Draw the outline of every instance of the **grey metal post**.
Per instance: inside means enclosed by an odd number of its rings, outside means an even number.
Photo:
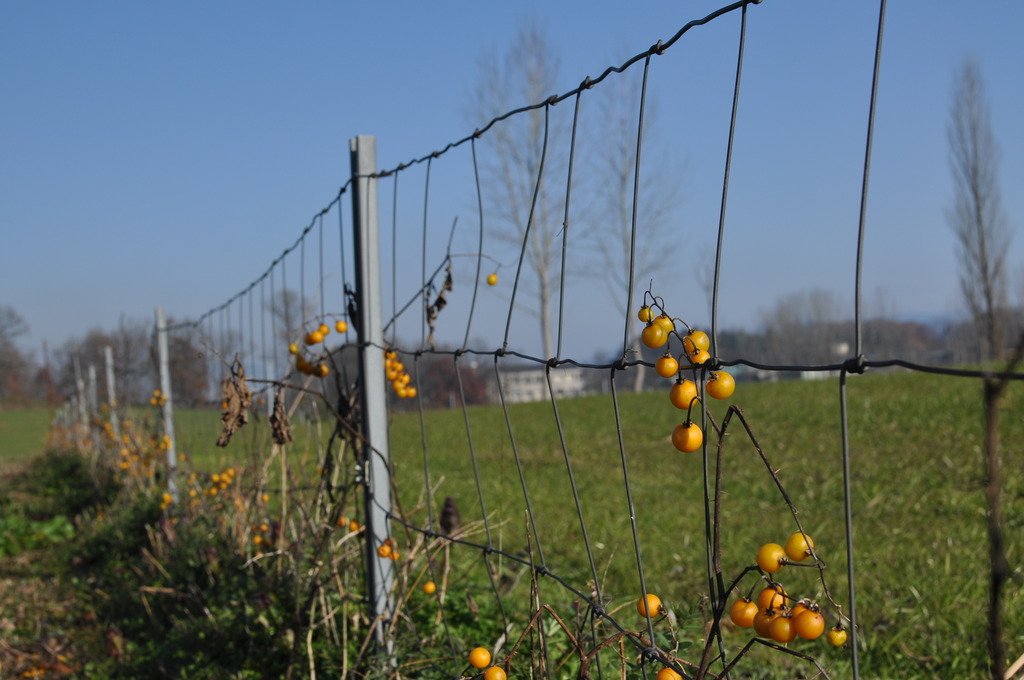
[[[76,353],[73,359],[76,383],[76,404],[78,419],[78,423],[76,439],[77,445],[80,450],[84,450],[87,435],[89,431],[88,420],[87,402],[85,394],[85,384],[81,369],[79,357]]]
[[[106,375],[106,380],[109,411],[109,421],[111,425],[111,430],[118,448],[120,445],[120,437],[118,407],[115,389],[113,350],[109,345],[104,347],[104,351]]]
[[[163,410],[164,424],[164,433],[170,443],[167,449],[167,489],[172,498],[174,503],[178,503],[179,499],[177,480],[177,463],[173,416],[171,385],[169,366],[168,331],[163,309],[159,306],[156,310],[156,328],[158,339],[158,345],[161,392],[164,398]]]
[[[96,367],[90,363],[87,370],[88,382],[88,389],[87,393],[88,397],[88,408],[91,416],[95,416],[98,409],[98,395],[97,374]]]
[[[393,610],[391,595],[394,577],[392,560],[378,557],[377,549],[388,536],[388,516],[391,511],[389,443],[388,439],[384,363],[382,306],[380,270],[379,231],[375,136],[359,136],[350,140],[350,155],[353,184],[354,245],[358,312],[357,327],[360,352],[362,381],[363,445],[365,489],[367,586],[372,618],[377,621],[376,639],[391,652],[392,642],[384,637],[384,624]]]
[[[100,441],[96,429],[93,424],[98,416],[99,408],[97,382],[97,373],[95,365],[89,364],[87,374],[88,378],[87,405],[90,418],[89,427],[89,436],[94,451],[98,451]]]

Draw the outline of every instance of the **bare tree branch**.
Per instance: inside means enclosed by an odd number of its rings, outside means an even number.
[[[554,356],[550,298],[557,292],[558,258],[557,237],[561,230],[562,195],[544,179],[564,176],[557,159],[548,154],[540,177],[541,159],[544,153],[545,111],[542,107],[511,118],[493,127],[480,140],[493,151],[490,160],[482,164],[484,191],[495,198],[488,205],[496,214],[496,238],[519,245],[527,238],[524,258],[533,279],[526,285],[536,297],[536,306],[533,310],[538,318],[545,356]],[[519,30],[516,41],[501,58],[494,54],[488,54],[479,60],[479,82],[469,113],[476,120],[485,120],[514,108],[543,101],[554,92],[559,66],[555,48],[536,23],[525,23]],[[548,130],[548,147],[565,135],[564,126],[552,125]],[[536,205],[532,206],[535,187],[537,191]]]
[[[954,182],[955,195],[952,207],[947,212],[947,220],[956,238],[960,260],[960,283],[964,298],[978,331],[982,361],[996,361],[1004,354],[1007,299],[1007,276],[1005,261],[1011,239],[1011,230],[1002,209],[998,181],[999,150],[992,134],[989,109],[979,65],[969,58],[958,73],[947,134],[949,145],[949,160]]]

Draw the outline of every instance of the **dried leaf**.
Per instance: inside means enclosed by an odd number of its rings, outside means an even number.
[[[236,358],[231,368],[231,374],[225,378],[222,384],[222,400],[223,410],[221,418],[222,424],[222,431],[216,442],[218,447],[227,447],[233,434],[248,422],[250,408],[252,401],[252,394],[246,384],[244,368],[239,360]]]
[[[292,437],[289,420],[286,411],[284,402],[283,389],[279,388],[275,394],[273,412],[269,421],[272,428],[272,434],[274,442],[279,445],[283,445],[292,441]]]

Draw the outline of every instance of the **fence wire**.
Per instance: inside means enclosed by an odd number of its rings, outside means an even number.
[[[426,550],[425,567],[432,583],[444,577],[450,548],[477,552],[500,616],[503,641],[511,647],[516,623],[503,581],[505,564],[518,565],[530,573],[536,603],[549,582],[573,596],[585,610],[589,640],[576,643],[592,649],[593,673],[613,675],[606,656],[595,653],[606,646],[605,634],[632,646],[643,678],[651,664],[670,667],[683,677],[726,676],[751,645],[736,654],[727,649],[719,624],[740,578],[728,585],[722,573],[718,536],[723,442],[731,418],[736,415],[784,496],[784,489],[740,411],[731,410],[721,424],[715,421],[700,394],[699,413],[703,433],[718,433],[718,450],[711,449],[707,436],[701,448],[706,567],[712,623],[699,663],[685,662],[659,645],[655,616],[645,616],[643,630],[635,630],[607,607],[610,596],[598,565],[587,506],[553,375],[563,366],[608,373],[607,385],[622,481],[620,499],[601,499],[618,505],[627,517],[636,569],[635,595],[642,599],[650,592],[642,532],[637,519],[646,509],[636,504],[618,377],[656,365],[636,354],[631,343],[638,271],[636,246],[643,230],[640,220],[646,101],[653,57],[662,55],[690,30],[739,10],[735,69],[715,247],[710,328],[710,358],[692,371],[698,385],[711,373],[735,365],[773,373],[798,372],[838,373],[848,603],[833,602],[847,623],[853,642],[849,645],[853,677],[859,677],[854,569],[853,516],[847,378],[871,368],[900,368],[949,377],[1022,381],[1024,374],[1012,370],[964,369],[913,362],[900,358],[871,359],[864,356],[861,306],[862,262],[873,134],[882,51],[885,0],[880,3],[860,196],[855,274],[854,354],[831,363],[783,364],[720,356],[718,317],[720,281],[748,23],[748,6],[761,0],[741,0],[684,25],[676,34],[567,92],[498,115],[472,133],[435,151],[374,175],[392,181],[390,261],[391,315],[384,327],[387,346],[378,347],[411,363],[419,430],[424,521],[415,521],[402,511],[384,507],[395,530],[443,550]],[[572,336],[565,317],[574,202],[574,172],[584,100],[612,73],[619,73],[643,64],[635,133],[625,314],[621,355],[605,361],[587,361],[565,355],[564,339]],[[288,341],[327,321],[357,323],[348,275],[342,200],[356,178],[351,178],[259,276],[226,301],[193,319],[172,324],[169,331],[201,333],[200,344],[211,350],[224,378],[232,358],[241,355],[250,366],[268,410],[277,385],[299,388],[298,375],[282,348]],[[543,116],[539,161],[530,179],[531,189],[499,348],[487,349],[472,341],[487,245],[485,223],[489,222],[477,146],[497,125],[533,111]],[[543,369],[554,429],[585,561],[585,585],[564,573],[540,526],[551,519],[536,517],[536,495],[508,394],[509,369],[528,364]],[[511,340],[518,297],[526,290],[525,272],[552,147],[551,108],[570,97],[574,99],[562,208],[554,354],[550,357],[516,349]],[[456,348],[434,347],[434,323],[444,305],[445,276],[452,270],[455,224],[448,232],[443,256],[431,258],[432,174],[443,157],[469,142],[477,225],[471,296]],[[437,455],[428,438],[431,416],[425,403],[427,373],[437,368],[426,359],[450,361],[477,505],[481,540],[452,531],[436,513]],[[494,385],[524,512],[527,553],[503,547],[502,510],[490,504],[474,434],[479,432],[466,390],[467,360],[493,362]],[[423,165],[420,247],[399,240],[400,176]],[[452,677],[460,677],[466,668],[449,609],[438,596],[440,629],[450,657],[433,665]],[[337,484],[321,479],[303,485],[287,478],[251,489],[254,493],[355,492],[359,487],[358,475]],[[398,261],[399,248],[419,250],[420,282],[405,298],[399,295],[408,278]],[[359,386],[333,351],[325,354],[338,378],[334,406]],[[337,210],[339,257],[325,266],[324,216]],[[522,634],[538,635],[541,658],[529,660],[539,668],[552,669],[550,629],[530,624]],[[399,334],[399,321],[419,308],[419,342]],[[307,246],[315,251],[315,302],[307,300]],[[337,263],[343,297],[329,302],[326,285]],[[322,469],[337,463],[330,444],[316,453]],[[298,283],[288,277],[288,256],[298,256]],[[784,648],[779,649],[814,663],[821,675],[829,675],[815,660]],[[330,435],[360,438],[358,428]],[[799,526],[796,509],[787,497],[787,504]],[[410,476],[395,484],[414,486]],[[359,350],[357,343],[342,341],[343,346]]]

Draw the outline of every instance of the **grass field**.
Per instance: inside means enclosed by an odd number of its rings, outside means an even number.
[[[10,461],[25,460],[39,453],[44,449],[46,437],[51,421],[51,412],[45,408],[0,410],[0,461]]]
[[[986,667],[985,628],[988,568],[983,482],[981,384],[977,380],[905,373],[871,373],[849,379],[848,394],[858,620],[862,672],[864,678],[979,678]],[[417,414],[398,414],[391,421],[391,449],[400,506],[410,524],[426,526],[426,481],[429,477],[435,519],[445,496],[455,499],[471,541],[486,544],[524,558],[529,552],[522,484],[527,487],[540,543],[532,546],[536,560],[581,591],[590,593],[594,580],[583,534],[586,530],[601,591],[615,617],[634,630],[641,626],[633,606],[641,590],[613,404],[609,394],[559,401],[560,431],[549,402],[511,406],[508,413],[515,439],[514,451],[502,409],[491,407],[426,412],[422,426]],[[677,453],[668,439],[681,414],[668,402],[666,391],[619,395],[620,418],[642,564],[648,592],[656,592],[679,617],[678,639],[694,641],[701,633],[693,625],[708,581],[703,494],[705,471],[701,455]],[[741,384],[729,402],[710,404],[712,418],[720,423],[728,405],[738,406],[798,510],[801,522],[828,566],[824,575],[833,599],[848,609],[838,381],[832,380]],[[739,420],[732,420],[723,450],[721,510],[722,567],[726,582],[751,563],[760,544],[786,541],[795,521]],[[213,446],[219,427],[216,412],[180,411],[175,418],[179,452],[186,454],[185,468],[204,472],[261,465],[270,447],[264,419],[256,419],[223,450]],[[1024,386],[1017,384],[1006,397],[1002,409],[1003,503],[1006,549],[1011,565],[1020,565],[1024,544]],[[313,482],[330,422],[313,417],[294,420],[295,441],[289,448],[291,485]],[[4,442],[0,458],[15,456],[41,438],[49,415],[44,412],[0,413]],[[813,665],[756,645],[735,677],[810,677]],[[499,586],[513,622],[523,625],[530,578],[516,562],[494,556]],[[494,597],[477,549],[455,547],[453,579],[483,605]],[[1010,661],[1024,652],[1024,587],[1010,581],[1003,606]],[[825,601],[816,570],[786,567],[777,576],[791,594]],[[790,647],[820,659],[835,677],[849,676],[849,653],[818,642],[793,642]],[[573,596],[552,579],[540,579],[541,598],[569,618]],[[751,638],[749,630],[726,629],[726,648],[733,655]],[[748,574],[736,592],[757,589],[756,579]],[[579,512],[568,480],[570,468],[579,494]],[[153,412],[138,412],[136,421],[156,420]],[[833,607],[824,606],[830,625],[837,619]],[[712,457],[707,474],[716,474]]]
[[[976,380],[905,374],[853,376],[848,386],[858,608],[865,677],[975,677],[986,666],[984,632],[987,597],[987,539],[983,490],[981,384]],[[702,456],[678,453],[667,439],[679,416],[664,393],[620,394],[623,434],[647,588],[684,613],[706,592]],[[741,407],[756,437],[796,505],[805,528],[829,566],[825,575],[834,598],[844,606],[848,598],[842,495],[843,484],[838,380],[741,385],[730,402]],[[613,606],[631,607],[640,590],[612,403],[607,395],[564,401],[558,405],[569,459],[603,592]],[[547,567],[585,592],[592,576],[550,402],[511,407],[510,416]],[[795,527],[794,520],[743,429],[732,422],[723,456],[722,531],[723,568],[727,580],[753,561],[758,545],[783,541]],[[424,494],[423,439],[426,443],[430,481],[436,485],[435,506],[447,495],[455,498],[464,519],[482,514],[462,411],[430,412],[422,432],[416,416],[395,417],[391,445],[402,503],[409,508]],[[468,421],[494,546],[521,555],[526,549],[524,506],[518,472],[503,416],[498,408],[470,409]],[[1003,407],[1004,514],[1009,561],[1019,565],[1024,543],[1024,421],[1021,417],[1022,386],[1016,385]],[[1004,606],[1011,655],[1024,653],[1024,590],[1012,583]],[[793,594],[821,597],[814,570],[790,568],[777,576]],[[843,676],[845,654],[807,642],[800,649],[824,656]],[[793,666],[793,659],[758,649],[753,667]],[[732,631],[728,639],[735,649],[749,638],[748,631]],[[553,601],[566,597],[554,583],[542,585]],[[719,402],[711,407],[720,423],[725,407]]]

